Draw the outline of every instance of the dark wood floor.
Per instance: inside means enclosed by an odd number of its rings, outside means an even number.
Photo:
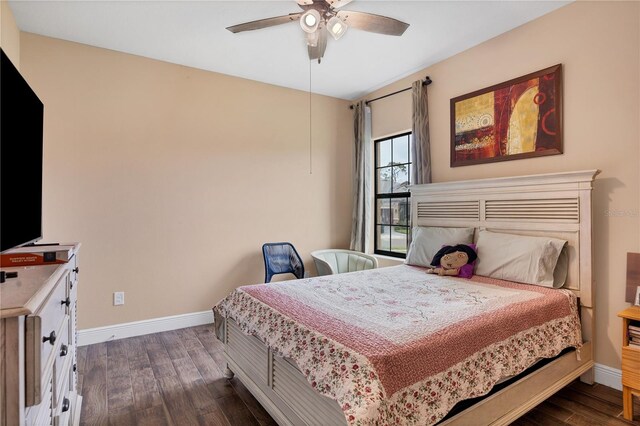
[[[276,425],[274,421],[238,380],[227,381],[223,377],[224,364],[221,345],[216,339],[211,326],[201,326],[119,340],[82,347],[78,349],[79,384],[83,400],[81,423],[85,425],[239,425]],[[520,426],[541,425],[640,425],[640,402],[636,401],[636,421],[632,423],[622,420],[621,392],[601,385],[589,386],[575,381],[515,423]]]

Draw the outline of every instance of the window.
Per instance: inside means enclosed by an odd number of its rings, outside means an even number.
[[[405,133],[374,141],[375,145],[375,240],[374,253],[398,257],[405,257],[408,247],[410,235],[410,194],[409,190],[410,180],[411,157],[410,148],[411,133]]]

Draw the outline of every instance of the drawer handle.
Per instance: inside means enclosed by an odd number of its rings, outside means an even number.
[[[66,305],[68,307],[70,306],[71,302],[70,298],[68,296],[66,299],[61,301],[61,305]]]
[[[63,398],[62,407],[62,412],[66,412],[69,411],[70,407],[70,401],[67,397]]]
[[[53,346],[55,343],[56,339],[56,335],[55,331],[51,331],[50,335],[48,337],[46,336],[45,335],[42,339],[43,344],[44,343],[48,341]]]
[[[60,356],[63,357],[67,355],[68,353],[68,346],[63,344],[62,346],[61,344]]]
[[[77,275],[79,272],[79,267],[75,267],[72,271],[76,273]]]

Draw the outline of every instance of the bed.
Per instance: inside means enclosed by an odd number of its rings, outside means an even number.
[[[591,189],[597,170],[590,171],[422,185],[412,187],[412,222],[417,226],[468,227],[511,234],[552,237],[568,241],[568,275],[563,289],[559,290],[480,277],[469,280],[428,275],[419,267],[401,266],[264,286],[245,286],[235,291],[215,308],[217,330],[224,343],[229,376],[236,374],[279,424],[357,425],[374,424],[508,424],[577,377],[592,383],[592,353],[593,309],[591,267]],[[521,373],[541,359],[553,359],[468,408],[446,418],[447,413],[461,400],[482,396],[501,380]]]

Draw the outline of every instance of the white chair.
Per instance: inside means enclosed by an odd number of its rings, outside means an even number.
[[[335,249],[330,249],[326,250],[320,250],[312,252],[311,255],[315,263],[317,271],[319,276],[336,274],[348,272],[352,272],[377,268],[378,264],[376,257],[359,252],[347,250]]]

